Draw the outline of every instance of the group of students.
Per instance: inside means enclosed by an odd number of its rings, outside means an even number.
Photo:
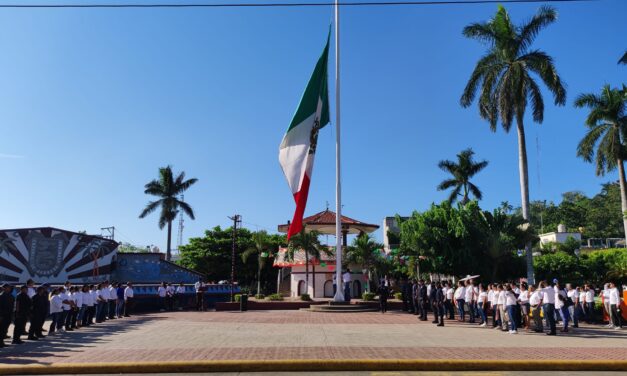
[[[185,287],[183,282],[180,283],[179,286],[175,287],[170,283],[162,282],[157,290],[157,294],[161,301],[161,306],[160,311],[167,311],[165,310],[173,311],[176,305],[179,310],[183,310],[179,301],[180,296],[185,293]],[[197,284],[202,282],[200,280]]]
[[[21,336],[26,335],[28,340],[39,340],[46,336],[42,333],[47,331],[49,336],[63,330],[70,331],[116,318],[129,317],[133,306],[134,293],[132,283],[128,282],[125,286],[120,283],[106,281],[100,284],[75,286],[68,281],[63,286],[55,287],[44,284],[35,288],[34,281],[28,280],[26,285],[21,286],[16,296],[13,296],[13,286],[9,284],[3,284],[0,296],[0,347],[4,347],[10,324],[15,324],[11,344],[22,344]],[[44,322],[49,315],[51,320],[48,330],[44,329]],[[30,329],[26,332],[26,325],[30,321]]]
[[[427,283],[423,280],[410,282],[404,280],[400,286],[404,305],[403,309],[419,316],[420,320],[426,321],[428,308],[434,313],[434,323],[444,327],[444,317],[454,321],[456,311],[460,322],[478,323],[482,327],[488,326],[488,316],[492,318],[492,327],[506,331],[511,334],[517,334],[520,327],[537,332],[544,332],[543,317],[549,330],[547,335],[557,335],[556,321],[561,321],[561,332],[569,332],[569,321],[576,328],[581,320],[590,323],[594,320],[595,291],[592,285],[587,284],[582,287],[576,287],[571,284],[566,284],[565,288],[555,279],[551,285],[545,281],[529,286],[525,283],[477,284],[470,279],[465,281],[459,281],[456,288],[449,281]],[[603,297],[604,309],[610,319],[607,327],[619,330],[622,326],[620,307],[622,296],[622,289],[612,282],[605,284],[601,293]]]

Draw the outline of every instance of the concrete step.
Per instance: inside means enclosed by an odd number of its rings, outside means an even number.
[[[378,309],[361,305],[351,304],[332,304],[334,305],[328,304],[330,305],[312,305],[307,309],[301,309],[313,312],[329,312],[344,313],[348,312],[352,313],[361,312],[374,312],[378,311]]]

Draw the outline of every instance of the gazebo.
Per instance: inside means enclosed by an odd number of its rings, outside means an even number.
[[[281,285],[286,285],[289,276],[289,288],[290,296],[296,297],[306,293],[313,298],[332,298],[334,294],[333,287],[333,280],[336,270],[335,247],[329,247],[329,255],[323,254],[320,260],[310,258],[309,285],[306,287],[306,264],[304,251],[295,251],[292,261],[286,258],[287,248],[281,248],[274,262],[274,267],[282,268]],[[327,209],[308,217],[304,218],[305,231],[316,231],[325,235],[335,235],[336,213]],[[346,248],[348,234],[371,233],[378,229],[378,225],[370,224],[342,215],[341,218],[343,239],[342,244]],[[360,265],[348,265],[352,275],[351,297],[360,297],[363,290],[364,284],[368,283]],[[278,225],[278,232],[287,233],[289,224]]]

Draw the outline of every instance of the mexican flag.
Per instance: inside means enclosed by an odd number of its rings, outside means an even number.
[[[319,130],[329,123],[328,83],[327,74],[329,42],[329,37],[322,54],[317,63],[313,73],[308,83],[296,112],[284,136],[279,149],[279,161],[292,193],[296,204],[295,212],[288,231],[287,239],[302,230],[302,221],[305,209],[310,185]]]

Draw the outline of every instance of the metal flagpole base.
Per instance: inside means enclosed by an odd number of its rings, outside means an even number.
[[[338,288],[335,295],[334,294],[333,301],[336,302],[345,302],[345,298],[343,293],[341,289]]]

